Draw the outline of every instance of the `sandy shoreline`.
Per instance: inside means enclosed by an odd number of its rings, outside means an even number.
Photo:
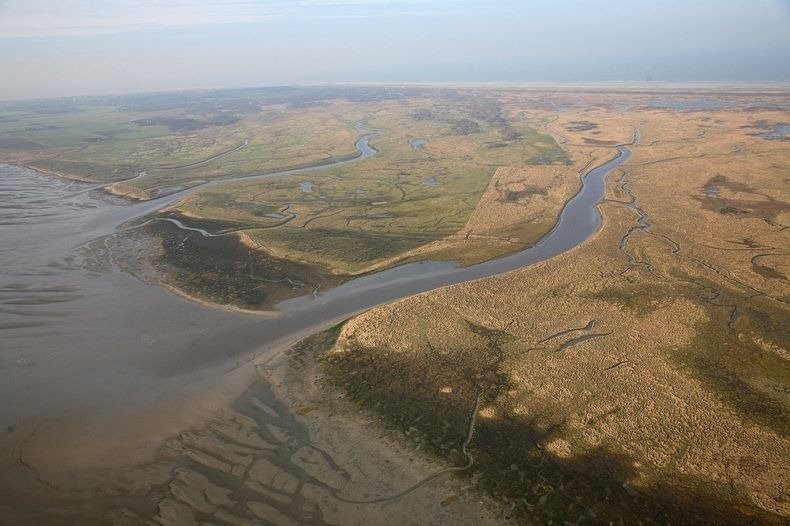
[[[102,184],[101,182],[82,177],[75,175],[48,169],[33,166],[28,164],[16,162],[9,162],[8,164],[19,166],[32,171],[70,181],[76,181],[85,183]]]
[[[218,310],[228,312],[234,312],[259,316],[271,317],[275,317],[280,314],[278,310],[264,310],[246,309],[232,305],[216,303],[196,297],[174,286],[162,281],[158,281],[155,285],[161,287],[178,296],[186,300],[203,306],[210,309]]]
[[[67,173],[43,168],[24,163],[9,162],[8,164],[17,166],[42,174],[70,181],[74,181],[87,184],[96,184],[97,188],[112,196],[123,198],[133,202],[137,202],[150,200],[151,196],[144,191],[129,187],[124,191],[119,188],[113,188],[117,186],[123,187],[125,183],[139,177],[139,174],[131,178],[119,181],[106,183]]]
[[[128,496],[123,506],[110,499],[96,511],[104,519],[151,520],[164,525],[198,522],[198,518],[210,516],[222,522],[241,523],[252,514],[256,519],[279,524],[315,523],[400,525],[405,524],[503,524],[498,504],[476,490],[474,481],[464,476],[431,476],[447,466],[410,445],[409,437],[382,424],[376,415],[363,411],[345,399],[345,395],[323,381],[318,359],[328,341],[319,334],[277,351],[266,365],[255,365],[256,377],[247,389],[218,411],[205,423],[173,437],[160,447],[154,460],[127,470],[122,480],[113,485],[112,493]]]

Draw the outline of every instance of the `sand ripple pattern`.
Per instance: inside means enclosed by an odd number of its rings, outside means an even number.
[[[99,206],[95,201],[84,199],[82,191],[91,186],[83,183],[52,178],[17,166],[0,164],[0,226],[39,224],[54,221],[80,211],[95,208]],[[13,247],[2,246],[3,252]]]

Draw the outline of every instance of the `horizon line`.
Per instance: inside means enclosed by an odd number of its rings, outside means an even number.
[[[179,87],[134,91],[112,91],[59,95],[44,97],[0,98],[0,103],[47,101],[101,97],[139,96],[165,94],[195,92],[208,92],[281,88],[361,87],[411,87],[506,88],[547,88],[556,87],[581,88],[599,85],[616,85],[629,86],[635,93],[652,91],[646,87],[662,88],[668,91],[673,87],[688,87],[695,86],[701,89],[701,93],[713,87],[721,89],[751,86],[758,86],[783,89],[783,91],[771,90],[767,92],[738,92],[742,94],[753,93],[775,95],[790,94],[790,80],[692,80],[678,81],[656,80],[556,80],[510,81],[497,80],[487,81],[310,81],[283,83],[238,85],[239,86]]]

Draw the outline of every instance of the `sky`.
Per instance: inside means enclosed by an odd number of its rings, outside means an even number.
[[[658,81],[790,81],[790,0],[276,0],[0,0],[0,100],[165,90],[326,83],[403,82],[489,82],[653,80]]]

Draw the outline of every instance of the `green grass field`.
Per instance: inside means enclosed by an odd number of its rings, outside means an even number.
[[[353,154],[356,133],[345,119],[324,107],[292,108],[262,105],[255,110],[237,115],[212,107],[195,114],[189,105],[144,111],[119,102],[118,106],[76,104],[67,111],[25,111],[15,108],[0,110],[0,159],[19,160],[32,167],[99,182],[112,182],[133,177],[143,170],[147,175],[134,181],[133,188],[139,190],[141,195],[161,187],[190,184],[195,181],[274,170],[298,164],[307,164]],[[202,162],[241,146],[242,148],[211,161]]]
[[[301,175],[222,185],[193,195],[177,208],[186,215],[213,221],[230,221],[235,229],[243,228],[258,243],[280,256],[319,264],[340,273],[355,273],[414,248],[455,233],[463,228],[497,166],[565,161],[565,155],[551,137],[536,132],[524,122],[502,131],[502,127],[476,121],[474,130],[468,133],[457,124],[464,123],[465,107],[453,102],[432,101],[431,118],[422,118],[427,101],[414,101],[410,104],[381,104],[354,107],[348,120],[359,115],[360,108],[366,110],[366,127],[383,132],[372,143],[380,153],[360,163]]]
[[[142,199],[208,180],[250,175],[347,158],[355,154],[354,141],[362,134],[351,125],[362,120],[367,129],[382,132],[372,141],[379,154],[358,163],[292,176],[219,185],[193,195],[167,212],[190,222],[224,230],[244,231],[254,242],[277,257],[314,264],[337,274],[357,274],[426,244],[458,232],[465,225],[497,167],[569,163],[567,153],[549,136],[535,131],[538,124],[505,112],[496,99],[471,92],[431,91],[410,96],[389,96],[386,91],[328,93],[308,90],[287,95],[203,94],[67,101],[47,106],[0,107],[0,158],[69,176],[104,182],[118,182],[144,172],[144,176],[110,188],[116,192]],[[441,257],[459,257],[452,251]]]

